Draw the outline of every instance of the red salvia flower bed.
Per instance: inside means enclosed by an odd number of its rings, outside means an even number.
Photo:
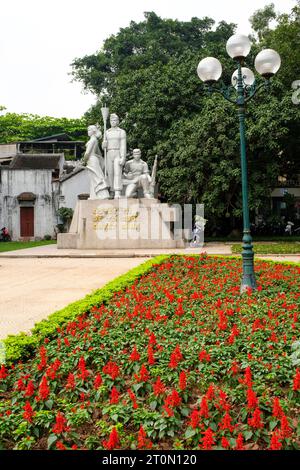
[[[192,257],[173,257],[152,270],[124,292],[120,292],[106,305],[100,305],[58,331],[56,338],[47,339],[32,359],[9,368],[0,364],[0,447],[10,449],[229,449],[269,449],[276,450],[297,448],[297,418],[299,407],[300,369],[292,355],[299,333],[299,308],[300,304],[299,267],[256,261],[259,290],[240,295],[241,260],[196,256]]]

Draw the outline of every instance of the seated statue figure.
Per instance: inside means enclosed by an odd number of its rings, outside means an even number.
[[[151,189],[150,185],[152,181],[149,171],[147,163],[141,159],[141,149],[133,149],[132,159],[127,161],[125,164],[123,172],[123,183],[126,187],[125,196],[128,198],[135,197],[138,188],[142,188],[144,197],[149,199],[153,197],[151,193]]]

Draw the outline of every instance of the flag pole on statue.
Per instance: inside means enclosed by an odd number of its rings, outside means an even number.
[[[104,125],[104,140],[106,140],[106,127],[107,121],[109,114],[109,108],[106,107],[106,103],[101,109],[102,116]],[[107,149],[105,146],[104,151],[105,169],[105,177],[107,177]]]

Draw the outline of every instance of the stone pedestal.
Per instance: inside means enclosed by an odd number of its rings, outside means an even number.
[[[155,199],[122,199],[108,200],[79,200],[75,209],[69,233],[58,234],[57,243],[57,248],[84,249],[143,249],[149,248],[168,249],[185,247],[183,239],[175,239],[171,230],[171,223],[177,221],[179,216],[177,209],[162,203]]]

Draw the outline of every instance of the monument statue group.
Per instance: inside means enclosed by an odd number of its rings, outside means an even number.
[[[146,162],[141,159],[141,149],[134,149],[132,153],[132,159],[126,162],[127,146],[126,132],[119,127],[119,118],[115,113],[110,116],[111,128],[105,131],[102,145],[105,155],[104,159],[101,153],[99,146],[99,140],[102,136],[100,128],[96,125],[92,125],[88,127],[88,134],[90,138],[86,145],[86,151],[84,156],[83,163],[88,168],[90,175],[90,199],[117,199],[122,197],[122,192],[125,187],[125,198],[136,197],[139,187],[142,191],[144,198],[151,199],[154,197],[155,182],[155,175],[156,161],[153,174],[150,177],[148,166]]]
[[[173,224],[179,220],[178,208],[173,207],[156,199],[155,194],[157,163],[156,155],[151,175],[147,164],[142,158],[141,150],[137,148],[132,151],[131,157],[127,160],[127,136],[125,130],[119,127],[119,117],[115,114],[109,115],[109,108],[103,107],[102,112],[104,127],[103,137],[99,124],[88,126],[88,133],[89,139],[86,145],[86,150],[81,164],[87,168],[90,179],[90,194],[88,199],[78,200],[74,213],[69,232],[58,234],[58,248],[89,249],[121,249],[144,248],[175,248],[184,247],[183,239],[174,235],[171,229]],[[106,122],[109,116],[110,128],[106,130]]]

